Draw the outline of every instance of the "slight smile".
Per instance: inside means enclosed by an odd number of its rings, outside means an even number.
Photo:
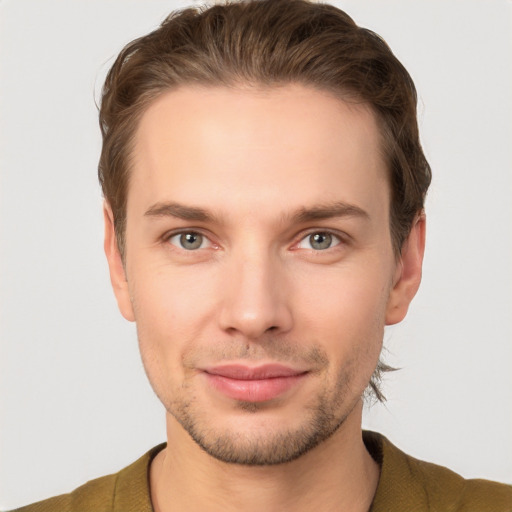
[[[269,364],[257,367],[252,367],[236,364],[230,364],[211,367],[203,370],[205,376],[212,387],[226,396],[236,400],[248,402],[264,402],[274,399],[299,384],[309,372],[292,368],[278,364]]]

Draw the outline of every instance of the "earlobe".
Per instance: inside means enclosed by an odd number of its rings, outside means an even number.
[[[103,208],[105,229],[104,242],[104,248],[109,268],[111,283],[118,305],[120,311],[124,318],[130,321],[135,321],[125,270],[117,242],[114,224],[114,219],[112,209],[106,200]]]
[[[422,267],[425,245],[426,216],[422,211],[416,218],[413,224],[409,235],[402,248],[401,254],[397,266],[393,285],[388,302],[386,314],[386,325],[392,325],[398,323],[404,319],[407,313],[408,308],[418,289],[421,281],[422,271]]]

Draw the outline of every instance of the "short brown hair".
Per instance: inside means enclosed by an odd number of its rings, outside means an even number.
[[[107,76],[102,93],[100,116],[103,145],[99,165],[99,179],[106,199],[112,208],[117,239],[120,251],[124,256],[124,239],[131,150],[139,119],[151,102],[165,91],[188,84],[235,86],[239,84],[274,86],[296,83],[331,92],[344,100],[361,102],[370,106],[376,114],[382,132],[383,152],[387,164],[391,189],[390,229],[394,250],[398,256],[416,216],[423,208],[425,196],[431,179],[431,170],[420,145],[416,114],[417,95],[412,79],[384,41],[372,31],[357,26],[347,14],[331,5],[301,0],[243,0],[238,2],[204,8],[190,8],[172,13],[157,30],[128,44],[120,53]],[[376,379],[372,378],[371,386],[380,400]],[[378,369],[387,370],[380,362],[375,377],[379,379]]]

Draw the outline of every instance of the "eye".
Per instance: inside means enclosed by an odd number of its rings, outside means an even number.
[[[192,231],[188,232],[184,232],[176,234],[168,238],[168,242],[175,246],[188,251],[193,251],[199,249],[205,248],[211,246],[211,242],[204,236],[197,232]]]
[[[337,245],[341,242],[340,238],[328,232],[315,232],[310,234],[301,240],[297,246],[298,248],[305,249],[312,249],[316,251],[320,251],[325,250]]]

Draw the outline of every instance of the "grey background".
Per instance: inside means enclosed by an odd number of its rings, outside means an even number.
[[[94,97],[113,58],[127,41],[154,28],[169,11],[185,2],[119,0],[3,0],[0,9],[0,508],[9,508],[70,490],[89,479],[120,469],[165,438],[164,413],[146,381],[138,353],[134,326],[125,322],[117,311],[102,250],[101,197],[95,174],[100,145]],[[383,432],[396,444],[414,456],[446,465],[468,477],[478,476],[512,483],[512,271],[511,151],[512,139],[511,2],[504,0],[426,1],[336,1],[359,23],[381,34],[410,71],[419,90],[421,138],[435,175],[427,206],[428,240],[423,285],[405,322],[386,331],[387,361],[403,369],[386,379],[385,389],[390,401],[365,411],[365,426]]]

